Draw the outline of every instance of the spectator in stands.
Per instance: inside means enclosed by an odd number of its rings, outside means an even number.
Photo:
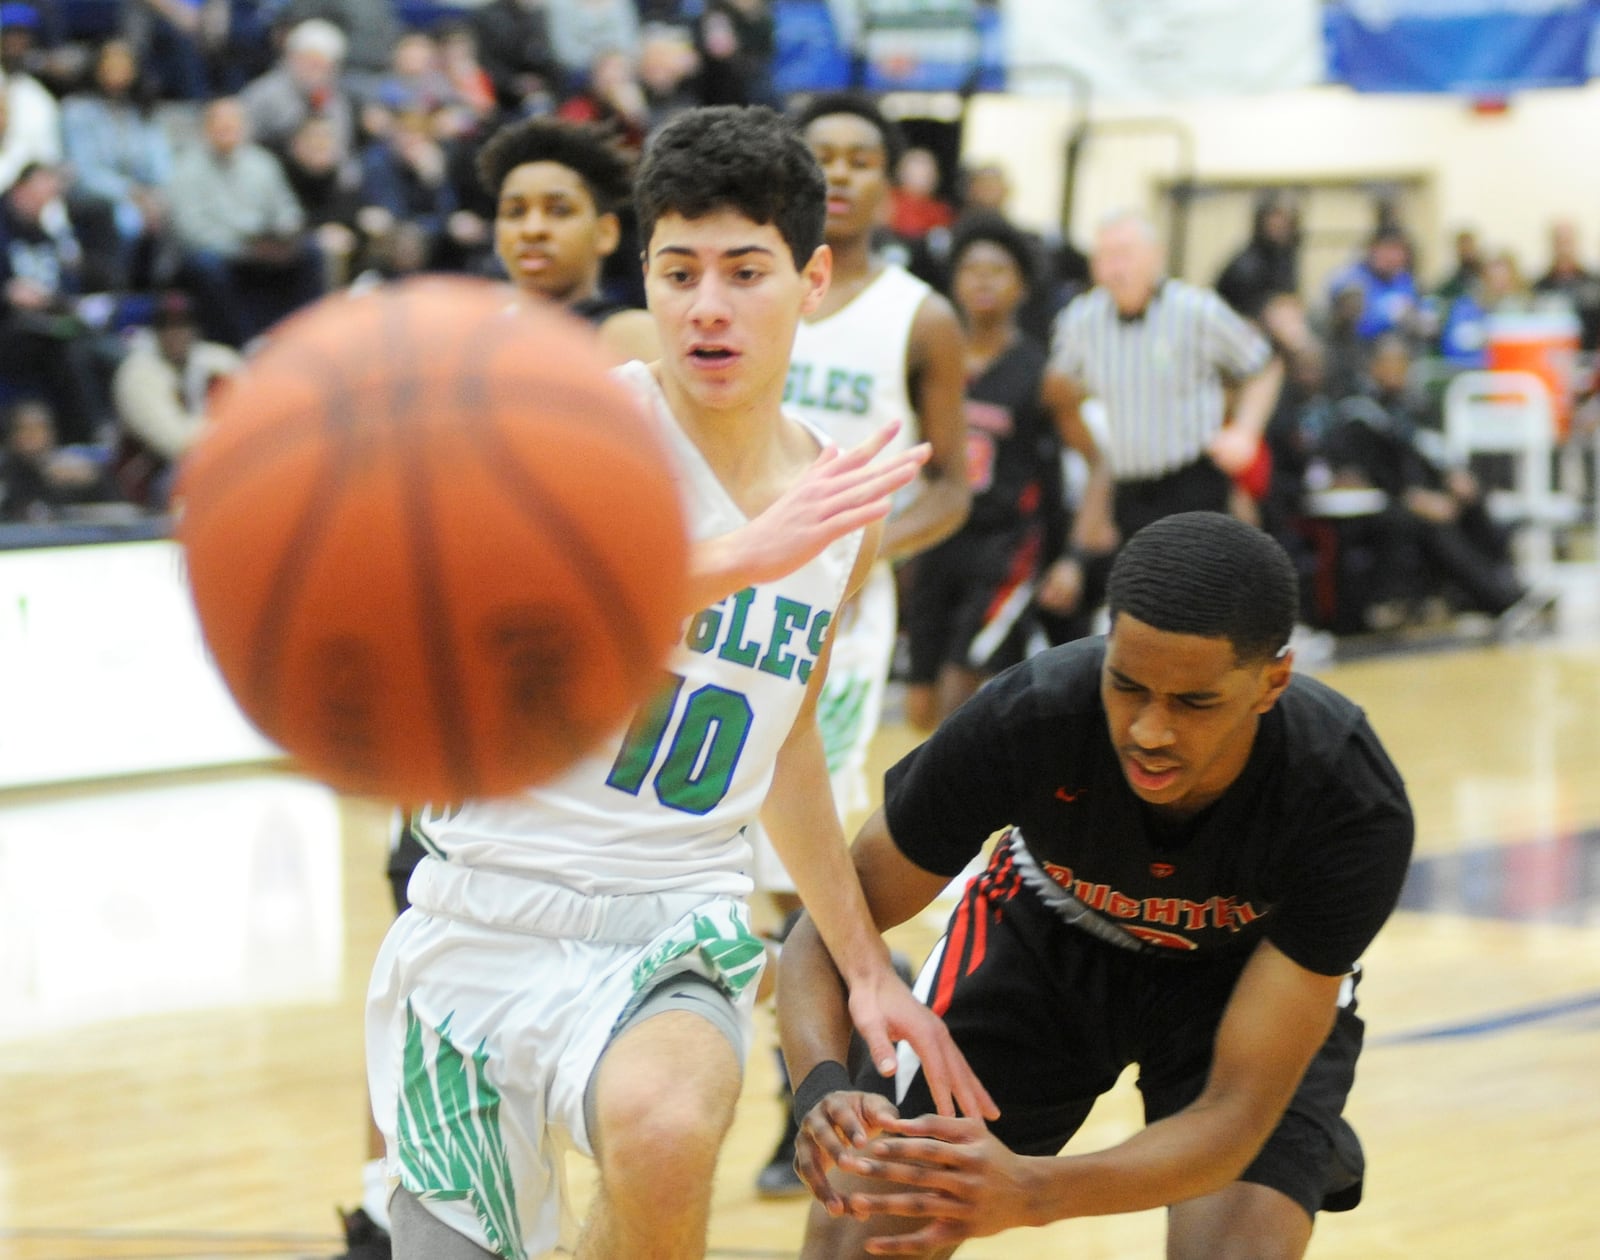
[[[776,50],[776,27],[768,0],[708,0],[694,22],[694,45],[701,61],[699,95],[705,105],[730,104],[763,104],[776,106],[780,103],[773,83],[772,68]]]
[[[675,114],[701,103],[700,59],[686,30],[682,27],[653,25],[644,27],[641,36],[641,50],[637,73],[640,85],[644,92],[650,130],[654,130]]]
[[[4,445],[0,452],[0,521],[44,523],[58,518],[69,505],[108,501],[116,498],[102,451],[80,446],[63,446],[58,443],[53,414],[47,402],[40,398],[25,396],[14,400],[6,409],[4,420]]]
[[[619,53],[629,66],[636,64],[640,50],[640,25],[634,0],[563,0],[546,6],[553,52],[567,80],[558,94],[582,85],[592,77],[592,70],[605,54]]]
[[[929,149],[913,147],[906,150],[897,166],[895,181],[889,196],[889,229],[906,242],[920,241],[936,228],[949,228],[955,220],[955,209],[938,194],[941,176],[937,158]]]
[[[1435,294],[1437,301],[1447,308],[1449,304],[1475,284],[1481,275],[1483,260],[1479,238],[1475,229],[1464,228],[1456,232],[1453,242],[1455,265],[1451,272],[1436,289]]]
[[[56,166],[62,161],[60,109],[55,99],[43,85],[19,66],[13,69],[0,63],[0,130],[0,194],[10,188],[24,168],[34,164]],[[22,10],[31,16],[33,10],[21,5],[0,6],[0,20],[8,24],[20,20],[11,10]]]
[[[1411,267],[1411,250],[1405,234],[1395,226],[1383,226],[1374,233],[1362,258],[1336,274],[1328,285],[1329,297],[1355,289],[1362,294],[1361,313],[1355,324],[1355,333],[1362,341],[1370,342],[1387,332],[1396,331],[1412,338],[1421,333],[1418,293]]]
[[[331,23],[341,31],[346,41],[342,63],[346,86],[357,96],[365,96],[389,67],[391,52],[403,29],[393,0],[289,0],[277,17],[278,29],[289,30],[307,20],[319,19]]]
[[[185,273],[201,302],[201,320],[209,339],[240,347],[277,319],[323,292],[323,263],[304,232],[305,217],[280,164],[270,151],[250,140],[248,119],[238,98],[223,97],[209,103],[203,116],[203,138],[177,156],[171,188],[174,233],[184,252]]]
[[[62,196],[63,180],[58,168],[36,165],[26,167],[0,201],[0,372],[9,382],[33,388],[47,399],[64,441],[75,444],[97,442],[112,418],[105,386],[116,344],[102,333],[112,308],[107,299],[86,300],[83,287],[84,253]]]
[[[1591,351],[1600,346],[1600,275],[1584,267],[1579,253],[1576,224],[1563,218],[1551,226],[1551,262],[1547,271],[1533,285],[1534,293],[1563,298],[1580,321],[1582,350]]]
[[[1291,197],[1279,190],[1262,195],[1257,201],[1250,240],[1225,266],[1216,283],[1216,291],[1239,314],[1259,323],[1269,301],[1276,296],[1297,294],[1299,289],[1300,220],[1298,206]]]
[[[1514,255],[1503,249],[1490,254],[1482,263],[1479,278],[1451,303],[1443,315],[1438,346],[1441,356],[1460,368],[1480,368],[1487,365],[1487,350],[1491,321],[1497,315],[1526,313],[1533,305],[1533,296],[1524,281]]]
[[[413,110],[428,113],[453,101],[453,89],[441,66],[439,46],[431,33],[421,30],[410,30],[401,35],[392,51],[389,69],[377,84],[375,99],[395,115]]]
[[[361,207],[359,162],[339,162],[337,139],[329,120],[313,116],[304,122],[291,141],[288,155],[283,165],[285,175],[304,212],[306,229],[311,232],[326,266],[325,284],[330,289],[346,284],[360,264],[357,254],[361,241],[357,226],[358,214]]]
[[[357,221],[369,239],[378,240],[390,234],[398,223],[408,222],[421,232],[426,242],[425,257],[430,262],[457,206],[453,187],[448,178],[446,151],[435,136],[430,115],[419,110],[400,114],[386,136],[365,147],[361,156],[360,210]]]
[[[562,73],[551,43],[546,0],[492,0],[469,11],[467,18],[478,37],[479,54],[493,84],[501,108],[523,113],[524,102],[544,98],[553,99],[562,86]]]
[[[309,19],[291,28],[285,38],[283,52],[273,68],[247,85],[238,97],[248,117],[253,139],[281,157],[287,152],[289,141],[308,116],[326,117],[332,124],[340,146],[341,159],[355,152],[357,136],[357,108],[355,99],[340,81],[347,40],[339,27],[324,19]]]
[[[620,50],[609,50],[600,54],[593,63],[583,88],[563,101],[556,111],[557,116],[570,121],[608,125],[615,129],[622,144],[633,153],[640,152],[653,124],[647,97],[637,75],[636,63],[632,55]]]
[[[171,178],[173,157],[167,131],[156,118],[139,82],[139,68],[129,42],[113,38],[102,45],[94,66],[93,90],[67,97],[61,111],[65,155],[74,179],[71,193],[97,199],[109,206],[120,245],[118,288],[148,287],[159,270],[169,210],[166,190]]]
[[[483,64],[477,34],[469,23],[459,21],[443,23],[436,32],[441,70],[450,86],[452,103],[451,108],[465,113],[452,130],[458,131],[481,125],[494,117],[497,105],[492,78]]]
[[[1438,434],[1423,425],[1427,404],[1408,384],[1413,355],[1406,337],[1390,332],[1375,342],[1365,391],[1338,403],[1320,453],[1338,487],[1371,487],[1385,492],[1391,505],[1383,520],[1387,557],[1374,571],[1388,586],[1372,593],[1374,605],[1383,610],[1371,624],[1381,629],[1413,614],[1418,593],[1445,592],[1457,608],[1498,616],[1513,608],[1527,593],[1511,566],[1507,534],[1488,517],[1480,486],[1468,470],[1450,465]]]
[[[189,101],[202,100],[210,95],[209,61],[225,41],[229,11],[227,0],[128,0],[124,6],[123,33],[149,77],[153,91],[162,98]]]
[[[208,405],[216,388],[237,372],[243,361],[233,348],[201,340],[190,298],[173,290],[160,297],[149,328],[138,330],[112,381],[112,392],[120,428],[116,469],[118,486],[126,499],[150,510],[166,509],[174,467],[205,426]]]

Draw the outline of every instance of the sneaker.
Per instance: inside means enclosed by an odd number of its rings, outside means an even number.
[[[364,1209],[358,1208],[349,1214],[340,1213],[347,1250],[332,1260],[392,1260],[392,1247],[389,1232],[371,1219]]]
[[[795,1144],[798,1128],[791,1115],[786,1121],[783,1133],[769,1161],[756,1178],[757,1195],[762,1198],[789,1198],[809,1194],[809,1189],[794,1168]]]

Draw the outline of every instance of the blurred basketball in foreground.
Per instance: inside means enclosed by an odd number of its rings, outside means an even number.
[[[510,793],[559,773],[622,722],[652,688],[683,613],[688,542],[666,449],[631,392],[608,376],[589,329],[563,313],[509,306],[505,288],[483,281],[432,276],[358,296],[331,296],[284,324],[216,403],[213,422],[182,466],[178,487],[179,537],[204,638],[244,714],[307,770],[344,790],[419,804]]]

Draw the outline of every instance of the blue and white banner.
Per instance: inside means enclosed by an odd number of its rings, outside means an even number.
[[[1330,77],[1362,91],[1502,96],[1516,90],[1580,85],[1587,81],[1589,44],[1600,7],[1598,0],[1334,0],[1325,15]]]

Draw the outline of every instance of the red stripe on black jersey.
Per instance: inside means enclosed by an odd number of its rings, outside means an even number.
[[[957,981],[964,976],[971,975],[981,965],[986,952],[988,924],[999,917],[1000,905],[1015,896],[1021,885],[1007,844],[998,844],[988,865],[978,877],[971,881],[961,899],[946,935],[946,944],[938,966],[929,1005],[934,1012],[942,1015],[948,1009]]]

